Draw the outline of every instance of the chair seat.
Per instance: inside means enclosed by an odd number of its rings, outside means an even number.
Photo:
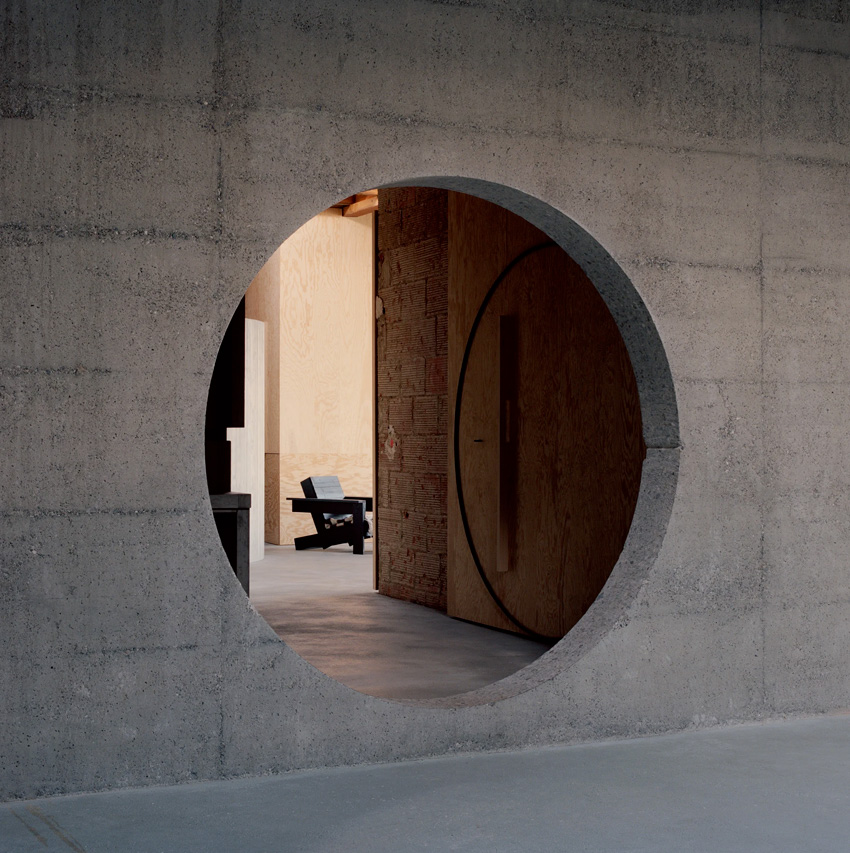
[[[347,543],[353,547],[355,554],[364,554],[363,541],[373,536],[373,521],[364,514],[373,511],[373,501],[371,497],[346,497],[337,476],[308,477],[301,481],[304,499],[291,498],[293,512],[306,512],[311,513],[317,533],[295,538],[294,543],[297,550],[319,547],[324,549],[339,544]]]

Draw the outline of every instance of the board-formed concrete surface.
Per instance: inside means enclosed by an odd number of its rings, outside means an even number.
[[[844,6],[786,1],[675,0],[664,5],[600,1],[449,4],[416,0],[274,3],[263,0],[71,4],[54,0],[13,0],[3,6],[0,90],[0,526],[0,798],[162,783],[676,730],[692,726],[850,706],[849,468],[850,154],[848,15]],[[637,516],[623,556],[596,604],[564,641],[525,670],[461,700],[410,705],[364,696],[317,673],[272,633],[242,594],[220,550],[205,490],[203,423],[207,383],[228,318],[253,277],[280,242],[315,213],[355,191],[396,182],[448,185],[504,204],[546,231],[583,264],[620,324],[639,382],[648,452]]]
[[[298,772],[281,776],[64,797],[0,805],[0,849],[7,853],[75,850],[79,853],[203,853],[210,851],[313,853],[415,853],[419,851],[464,851],[468,853],[719,853],[844,853],[850,828],[850,719],[843,717],[747,725],[632,740],[479,755],[466,754],[397,764]]]

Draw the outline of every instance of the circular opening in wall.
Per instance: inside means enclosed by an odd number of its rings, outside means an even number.
[[[225,551],[254,606],[283,640],[321,671],[360,692],[398,700],[461,704],[513,695],[570,663],[619,619],[655,557],[667,521],[675,483],[676,409],[666,358],[645,307],[623,272],[586,232],[547,205],[504,187],[461,179],[430,179],[351,195],[307,222],[282,244],[251,283],[225,335],[211,380],[206,423],[207,476],[214,516]]]

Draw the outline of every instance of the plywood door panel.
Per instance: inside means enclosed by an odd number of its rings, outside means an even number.
[[[519,398],[519,322],[516,314],[507,313],[499,316],[498,364],[499,368],[498,385],[499,425],[498,448],[499,458],[497,464],[499,473],[497,518],[498,524],[496,543],[497,549],[495,564],[496,571],[503,572],[517,569],[517,512],[516,499],[518,483]],[[491,311],[486,317],[491,322],[497,318]]]
[[[517,621],[545,636],[563,636],[592,603],[616,561],[629,528],[639,486],[643,449],[636,387],[624,345],[607,308],[580,268],[560,248],[552,247],[529,256],[507,275],[489,305],[471,350],[463,396],[459,437],[462,484],[472,538],[491,586]],[[477,263],[481,232],[504,221],[507,235],[512,232],[512,214],[502,220],[475,199],[463,202],[464,217],[450,218],[450,304],[462,308],[450,323],[450,359],[454,384],[473,315],[494,278],[491,259]],[[494,604],[475,568],[460,520],[457,501],[450,501],[449,614],[502,628],[517,629]],[[498,329],[506,316],[516,322],[516,419],[514,440],[506,447],[500,435],[493,436],[492,423],[503,425],[504,342],[500,348]],[[515,533],[508,571],[499,571],[498,547],[500,523],[513,505]],[[542,235],[520,221],[505,242],[504,269],[512,254],[539,242]],[[504,493],[510,482],[504,466],[515,466],[514,500]],[[471,241],[463,240],[470,226],[476,233]],[[499,494],[498,507],[490,493]]]

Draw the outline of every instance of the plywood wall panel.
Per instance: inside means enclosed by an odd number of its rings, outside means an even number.
[[[373,263],[373,216],[344,218],[335,210],[314,217],[286,241],[281,250],[281,315],[280,338],[281,453],[339,454],[358,455],[371,448],[373,411],[372,386]]]
[[[374,215],[346,219],[336,209],[315,216],[283,243],[249,289],[246,305],[248,316],[268,317],[269,334],[275,338],[266,348],[272,369],[267,372],[267,406],[275,411],[268,415],[266,453],[276,458],[267,460],[266,473],[267,540],[276,544],[291,544],[294,536],[309,532],[304,518],[293,518],[285,498],[300,494],[299,480],[312,475],[337,473],[345,489],[372,494],[373,414],[374,410],[372,332],[373,317]]]
[[[281,309],[280,276],[280,248],[262,268],[246,292],[245,307],[246,318],[263,322],[265,329],[265,447],[267,453],[279,453],[280,419],[280,313]]]
[[[303,496],[300,481],[310,476],[337,475],[345,493],[350,496],[372,496],[373,482],[372,453],[363,453],[358,456],[338,453],[296,454],[282,454],[277,457],[279,492],[279,503],[277,509],[279,524],[278,538],[281,544],[290,544],[296,536],[314,533],[315,529],[310,516],[302,513],[293,513],[287,498]]]
[[[507,263],[506,232],[506,212],[503,208],[464,194],[450,192],[448,199],[448,374],[449,406],[447,552],[447,612],[451,615],[506,630],[513,627],[484,589],[471,556],[462,524],[455,480],[453,443],[454,403],[465,343],[479,306],[488,289]],[[496,519],[498,511],[498,462],[491,457],[497,447],[499,416],[498,405],[487,407],[486,403],[471,408],[465,425],[469,432],[465,437],[471,445],[463,460],[462,479],[468,504],[482,509],[469,518],[483,565],[494,565],[496,560],[495,538],[489,535],[490,518]],[[470,364],[470,387],[498,387],[498,322],[485,321],[480,331],[482,357]]]

